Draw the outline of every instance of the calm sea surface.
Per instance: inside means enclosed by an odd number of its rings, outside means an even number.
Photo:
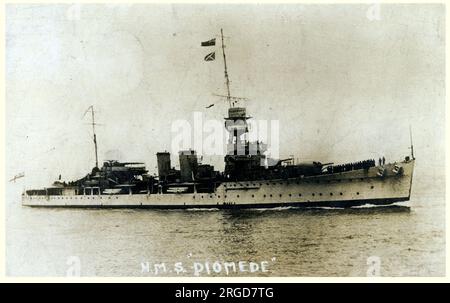
[[[186,270],[178,275],[193,276],[195,265],[200,276],[226,276],[223,262],[234,262],[245,261],[243,268],[248,270],[249,262],[259,263],[259,270],[255,272],[230,271],[229,276],[365,276],[374,263],[382,276],[441,276],[445,274],[445,214],[444,199],[442,195],[416,195],[408,206],[366,207],[346,209],[328,209],[324,208],[308,209],[282,208],[278,209],[233,211],[221,210],[122,210],[100,209],[50,209],[21,207],[19,197],[7,205],[7,274],[13,276],[64,276],[78,272],[83,276],[176,276],[175,264]],[[212,264],[217,261],[223,266],[220,271],[214,272]],[[155,272],[155,265],[165,264],[165,272],[161,267]],[[264,260],[267,271],[261,272],[261,264]],[[210,266],[210,273],[205,269]]]

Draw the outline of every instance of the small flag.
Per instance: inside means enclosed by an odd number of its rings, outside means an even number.
[[[207,61],[214,61],[215,59],[215,52],[213,52],[205,56],[204,60]]]
[[[203,42],[201,42],[201,46],[214,46],[216,41],[216,38],[213,38],[213,39]]]
[[[206,109],[210,108],[214,106],[214,104],[210,104],[210,105],[205,107]]]

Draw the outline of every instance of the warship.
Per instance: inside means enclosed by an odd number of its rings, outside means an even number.
[[[223,172],[216,171],[212,165],[201,163],[195,150],[184,150],[179,152],[179,169],[172,168],[171,155],[168,151],[156,152],[158,173],[151,175],[142,162],[121,162],[114,160],[107,160],[99,167],[95,126],[94,107],[90,106],[96,166],[85,176],[72,182],[55,181],[52,186],[41,189],[33,189],[25,190],[22,195],[22,205],[38,207],[119,208],[153,208],[174,209],[197,208],[240,208],[307,207],[350,207],[368,204],[383,205],[410,200],[415,160],[411,133],[411,154],[396,162],[386,163],[384,157],[377,162],[373,159],[340,164],[326,163],[315,161],[295,163],[293,158],[275,160],[266,157],[267,144],[259,141],[250,141],[247,135],[249,131],[248,116],[245,106],[235,106],[239,99],[230,95],[230,84],[227,68],[223,31],[220,36],[224,67],[225,81],[227,92],[224,96],[228,102],[228,114],[225,118],[225,128],[229,135],[224,159],[225,167]],[[201,46],[213,46],[217,43],[216,38],[201,43]],[[215,51],[205,56],[205,61],[215,60]]]

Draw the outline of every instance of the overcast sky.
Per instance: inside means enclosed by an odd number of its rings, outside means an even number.
[[[380,20],[371,20],[366,16],[370,5],[84,5],[72,7],[68,5],[8,5],[6,12],[6,132],[7,178],[25,171],[28,186],[46,186],[61,173],[65,180],[84,176],[95,164],[89,119],[82,115],[91,104],[97,111],[99,152],[100,161],[113,154],[126,161],[144,161],[152,172],[156,172],[156,151],[171,150],[171,122],[180,119],[192,120],[194,111],[204,112],[204,119],[222,119],[227,110],[226,104],[211,94],[225,94],[222,57],[216,52],[216,61],[206,63],[202,58],[215,48],[201,48],[200,42],[216,37],[224,29],[232,95],[250,98],[247,103],[248,113],[256,119],[280,120],[280,157],[292,155],[301,160],[318,160],[324,162],[341,162],[362,160],[385,155],[389,161],[400,160],[409,153],[409,125],[412,125],[418,170],[435,177],[443,173],[444,159],[445,10],[443,5],[380,5]],[[204,157],[204,162],[212,162],[218,168],[224,168],[221,159]],[[217,104],[208,110],[204,108],[211,103]]]

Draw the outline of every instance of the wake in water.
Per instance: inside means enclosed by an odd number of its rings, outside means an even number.
[[[367,204],[356,206],[351,207],[352,209],[365,208],[378,208],[401,207],[405,207],[410,208],[410,207],[409,203],[401,202],[397,202],[387,205],[383,205]]]
[[[311,207],[291,206],[284,206],[272,208],[253,208],[245,209],[245,211],[255,211],[259,212],[274,211],[279,211],[300,210],[304,211],[313,210],[340,210],[363,209],[377,209],[384,208],[388,209],[401,208],[410,208],[409,204],[394,203],[387,205],[382,205],[368,204],[356,206],[348,207],[340,207],[318,206]]]

